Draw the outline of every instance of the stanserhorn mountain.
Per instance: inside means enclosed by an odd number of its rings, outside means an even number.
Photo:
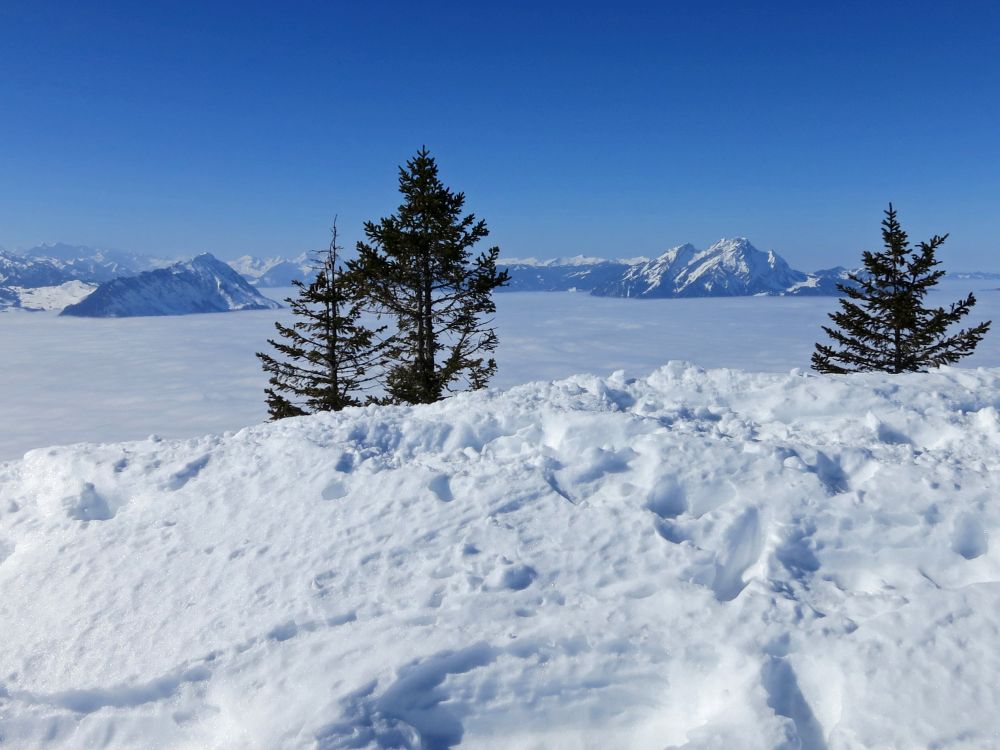
[[[228,265],[209,254],[202,254],[189,261],[179,262],[165,268],[142,272],[135,276],[118,278],[102,284],[81,302],[64,308],[62,315],[86,317],[121,317],[177,315],[196,313],[273,309],[280,308],[279,304],[263,296]]]

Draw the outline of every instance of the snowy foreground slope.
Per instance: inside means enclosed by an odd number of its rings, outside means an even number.
[[[429,407],[361,409],[249,428],[224,437],[41,449],[0,467],[0,734],[4,747],[353,748],[982,748],[998,743],[1000,692],[1000,507],[1000,370],[947,369],[928,375],[833,378],[710,370],[673,363],[638,381],[588,376],[460,397]]]

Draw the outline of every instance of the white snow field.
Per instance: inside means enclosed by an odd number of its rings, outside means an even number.
[[[97,285],[76,280],[72,280],[56,286],[32,288],[20,287],[13,287],[13,291],[18,294],[22,307],[31,310],[53,310],[57,312],[69,305],[77,303],[86,297],[96,289]]]
[[[371,748],[516,750],[714,748],[986,748],[1000,745],[1000,504],[1000,369],[946,369],[921,375],[824,377],[801,374],[756,374],[673,363],[640,378],[589,376],[466,395],[426,407],[365,408],[250,427],[228,436],[41,449],[0,466],[0,739],[8,748]]]
[[[267,348],[266,339],[274,335],[273,320],[291,321],[289,310],[155,318],[89,319],[59,318],[52,312],[0,314],[0,460],[22,456],[26,450],[56,444],[142,439],[154,433],[164,437],[185,437],[237,429],[266,419],[263,390],[267,382],[253,353]],[[632,375],[643,375],[671,360],[687,360],[705,367],[734,367],[755,371],[786,372],[795,367],[807,369],[814,343],[824,338],[820,328],[837,304],[834,298],[749,297],[653,300],[598,298],[583,293],[498,293],[499,371],[493,385],[502,388],[536,380],[557,379],[584,372],[603,376],[622,368]],[[969,320],[993,319],[997,325],[963,367],[1000,366],[1000,291],[988,291],[997,281],[961,280],[942,283],[934,303],[947,304],[974,289],[980,299]],[[292,290],[262,290],[271,299],[284,299]]]

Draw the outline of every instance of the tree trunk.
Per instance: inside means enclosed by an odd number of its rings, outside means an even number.
[[[434,386],[436,345],[433,323],[432,293],[433,279],[431,272],[431,261],[430,254],[433,249],[429,246],[424,249],[421,297],[422,297],[424,338],[423,345],[423,356],[422,388],[424,399],[428,404],[438,400],[438,395]]]

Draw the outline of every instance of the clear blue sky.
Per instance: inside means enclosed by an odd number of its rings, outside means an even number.
[[[222,256],[293,253],[323,245],[334,212],[352,245],[364,220],[390,213],[397,205],[396,167],[424,143],[436,154],[446,183],[467,193],[469,208],[487,220],[505,255],[648,255],[688,240],[702,247],[722,236],[746,235],[761,249],[775,249],[800,269],[857,261],[861,249],[877,245],[881,210],[892,199],[913,239],[951,231],[942,254],[948,268],[1000,270],[1000,6],[993,0],[886,2],[417,3],[347,2],[60,2],[8,0],[0,8],[0,244],[9,248],[59,240],[173,256],[207,250]]]

